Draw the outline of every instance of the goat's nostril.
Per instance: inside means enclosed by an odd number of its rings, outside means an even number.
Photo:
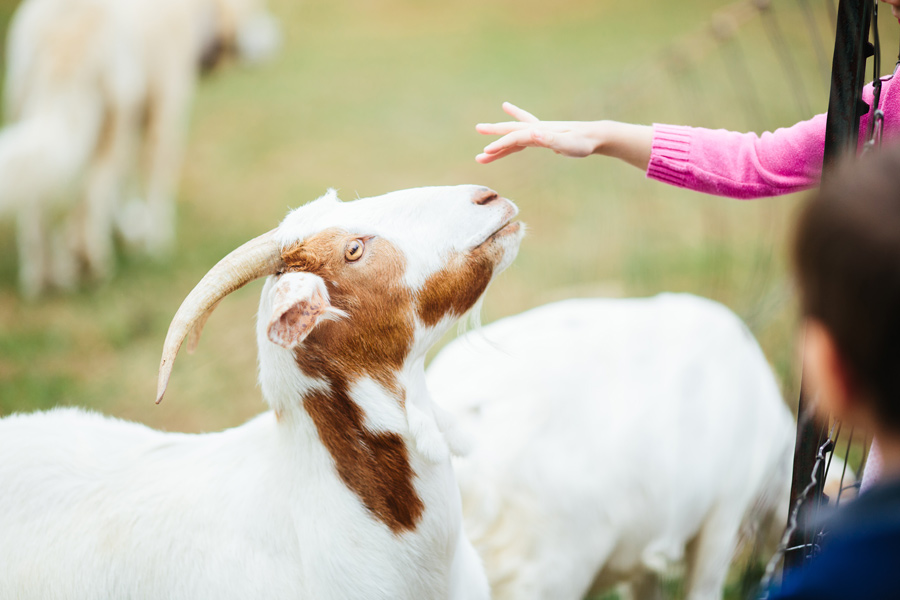
[[[474,204],[481,205],[485,205],[498,198],[498,194],[492,190],[486,189],[476,193],[472,200]]]

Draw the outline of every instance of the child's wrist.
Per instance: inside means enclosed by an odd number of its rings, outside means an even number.
[[[616,123],[612,121],[603,120],[588,123],[588,136],[594,146],[592,154],[609,156],[614,154],[614,131]]]
[[[599,121],[594,123],[593,135],[596,142],[594,154],[599,154],[620,159],[641,169],[646,170],[649,162],[652,150],[653,131],[652,127],[625,123],[614,121]]]

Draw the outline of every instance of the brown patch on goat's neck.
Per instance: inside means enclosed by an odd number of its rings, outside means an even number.
[[[492,248],[488,249],[478,248],[468,255],[460,254],[446,267],[429,277],[417,295],[418,302],[417,309],[418,315],[426,325],[433,326],[446,316],[460,317],[474,305],[485,291],[492,278],[495,261],[491,253],[497,251]]]
[[[396,534],[414,530],[424,510],[424,505],[414,486],[414,476],[405,441],[398,433],[374,433],[365,429],[363,412],[342,387],[335,385],[330,392],[314,392],[304,399],[304,408],[315,424],[321,440],[335,461],[335,467],[340,478],[359,498],[365,507]]]
[[[331,455],[340,478],[360,499],[364,506],[395,533],[413,530],[425,508],[415,489],[414,477],[405,440],[399,433],[369,431],[365,426],[365,414],[349,393],[353,383],[364,377],[371,377],[403,406],[404,392],[397,377],[412,346],[414,333],[412,295],[402,280],[405,269],[405,257],[389,241],[379,238],[367,239],[364,256],[354,264],[344,261],[344,249],[347,242],[358,237],[337,229],[328,229],[282,252],[287,271],[303,271],[317,274],[325,281],[331,305],[347,313],[348,317],[333,321],[320,321],[295,352],[296,363],[304,374],[329,383],[328,392],[314,391],[303,398],[303,406],[315,424],[320,439]]]

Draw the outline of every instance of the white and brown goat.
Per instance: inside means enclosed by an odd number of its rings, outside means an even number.
[[[333,192],[291,213],[278,228],[240,247],[215,266],[186,298],[169,328],[160,369],[159,399],[165,391],[177,350],[191,329],[198,333],[207,315],[227,294],[255,278],[266,277],[258,315],[260,383],[270,411],[233,430],[199,435],[165,433],[69,408],[0,419],[0,577],[0,598],[146,598],[485,599],[489,594],[483,567],[463,531],[459,495],[444,431],[449,429],[425,388],[424,354],[439,336],[477,302],[493,278],[514,259],[522,235],[513,203],[482,187],[419,188],[343,204]]]
[[[128,242],[156,256],[171,249],[174,236],[174,197],[181,157],[183,132],[198,73],[229,52],[254,61],[271,54],[278,42],[278,28],[260,0],[23,0],[12,19],[8,36],[5,93],[6,126],[0,133],[0,214],[13,213],[18,220],[19,277],[22,293],[31,298],[50,288],[70,288],[78,284],[82,269],[95,280],[110,277],[113,265],[113,234],[116,227]]]

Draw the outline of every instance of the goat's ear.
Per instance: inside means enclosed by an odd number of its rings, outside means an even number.
[[[272,290],[272,310],[267,330],[269,340],[285,348],[291,349],[301,343],[321,319],[343,316],[343,312],[331,306],[324,281],[316,275],[303,272],[282,274]]]

